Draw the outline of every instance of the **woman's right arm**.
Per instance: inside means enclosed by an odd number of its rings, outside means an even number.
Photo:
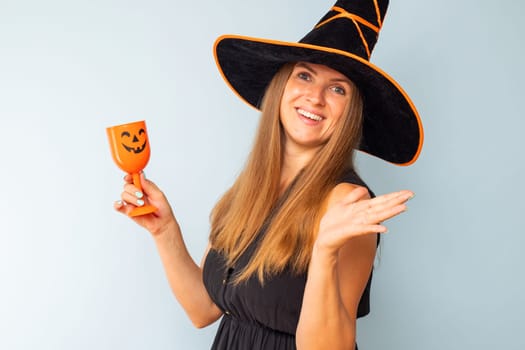
[[[147,179],[141,174],[142,193],[137,194],[138,190],[133,184],[129,175],[125,179],[126,183],[121,196],[122,200],[115,203],[115,210],[126,214],[134,207],[139,199],[159,208],[155,213],[132,218],[135,222],[149,231],[154,238],[169,284],[174,295],[185,311],[194,325],[200,329],[214,322],[221,316],[222,312],[211,299],[204,285],[202,275],[202,268],[195,263],[186,248],[179,225],[165,196],[155,184]],[[210,247],[207,247],[202,263],[206,257]]]

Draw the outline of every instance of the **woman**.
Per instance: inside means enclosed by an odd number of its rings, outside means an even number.
[[[355,172],[352,160],[354,149],[360,149],[397,164],[410,164],[417,158],[422,144],[421,125],[415,109],[406,95],[390,77],[367,61],[376,37],[366,32],[370,27],[379,28],[386,11],[386,1],[338,1],[309,34],[298,43],[287,43],[236,36],[225,36],[218,39],[215,50],[218,66],[228,83],[244,100],[263,110],[254,145],[246,166],[233,185],[218,202],[212,212],[210,242],[200,267],[194,263],[185,246],[179,226],[167,200],[157,186],[142,176],[143,194],[127,179],[121,199],[114,207],[125,214],[148,201],[159,209],[156,213],[132,218],[146,229],[154,236],[172,291],[196,327],[205,327],[223,316],[212,349],[351,349],[355,344],[355,319],[367,315],[372,268],[379,234],[387,231],[381,222],[399,214],[406,209],[406,201],[413,196],[412,191],[399,191],[375,198]]]

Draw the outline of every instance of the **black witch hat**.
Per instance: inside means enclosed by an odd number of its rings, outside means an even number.
[[[285,63],[300,61],[326,65],[344,74],[355,83],[362,93],[364,104],[364,118],[362,139],[358,148],[362,151],[398,165],[410,165],[418,158],[423,142],[423,129],[417,110],[409,97],[394,79],[369,61],[371,53],[377,41],[388,5],[388,0],[339,0],[308,34],[298,42],[286,42],[235,35],[226,35],[219,37],[215,43],[214,52],[217,65],[222,75],[231,88],[247,103],[258,109],[270,80]]]

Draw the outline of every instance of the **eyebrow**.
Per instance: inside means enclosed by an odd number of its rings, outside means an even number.
[[[305,69],[311,72],[312,74],[317,75],[318,73],[315,69],[308,64],[306,63],[300,62],[296,64],[296,67],[300,67]],[[343,82],[348,84],[351,86],[352,86],[352,82],[347,78],[333,78],[335,79],[331,79],[331,81],[336,82]]]
[[[296,64],[296,67],[299,67],[304,68],[308,70],[314,74],[317,74],[317,71],[309,65],[305,63],[301,62]]]

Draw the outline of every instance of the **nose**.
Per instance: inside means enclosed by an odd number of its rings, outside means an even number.
[[[324,105],[325,103],[324,88],[321,86],[316,84],[312,84],[308,89],[307,94],[307,100],[313,104],[316,105]]]

